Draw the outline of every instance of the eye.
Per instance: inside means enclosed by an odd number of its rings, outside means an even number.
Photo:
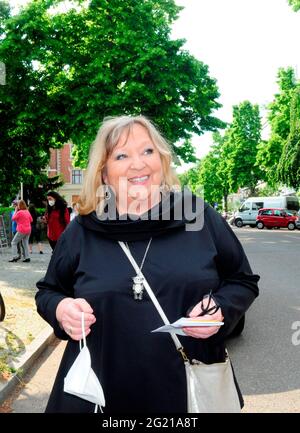
[[[122,160],[126,158],[128,156],[126,154],[122,153],[123,154],[118,154],[115,159],[118,160]]]
[[[148,148],[143,152],[148,155],[153,154],[154,150],[153,148]]]

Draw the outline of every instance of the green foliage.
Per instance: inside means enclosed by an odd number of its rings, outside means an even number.
[[[225,136],[223,137],[218,133],[214,133],[213,136],[214,143],[211,150],[201,162],[201,166],[199,175],[200,181],[203,186],[204,196],[205,200],[211,204],[218,203],[220,208],[224,206],[227,211],[227,199],[229,192],[229,184],[226,169],[226,159],[224,151],[225,140]]]
[[[278,186],[272,186],[268,184],[265,187],[257,189],[256,194],[256,196],[260,197],[264,197],[275,196],[278,192]]]
[[[4,1],[0,0],[0,34],[1,36],[4,32],[4,27],[3,22],[10,17],[10,7],[8,1]]]
[[[280,136],[274,133],[268,141],[262,140],[258,145],[258,150],[255,165],[261,169],[263,174],[262,179],[267,181],[270,186],[274,187],[278,184],[278,180],[276,172],[278,162],[281,156],[282,150],[282,140]]]
[[[1,25],[4,30],[4,36],[0,46],[0,60],[6,64],[6,85],[0,86],[0,157],[1,161],[0,174],[1,189],[0,194],[0,202],[7,203],[16,195],[21,181],[34,185],[40,172],[41,168],[45,167],[49,159],[49,146],[50,138],[58,134],[58,121],[52,117],[50,113],[53,107],[53,102],[48,99],[46,87],[34,69],[32,63],[36,56],[36,46],[40,36],[39,29],[35,29],[35,33],[31,34],[30,26],[35,19],[39,19],[41,12],[37,7],[35,10],[25,9],[23,13],[17,16],[5,19],[1,16]]]
[[[13,209],[12,207],[0,206],[0,215],[2,215],[9,214]]]
[[[202,186],[200,182],[199,175],[200,163],[198,163],[195,167],[190,169],[184,173],[178,176],[180,180],[181,184],[182,187],[186,186],[187,187],[194,193],[198,195],[202,188],[201,189]]]
[[[292,6],[293,9],[296,13],[299,9],[300,11],[300,0],[288,0],[289,5]]]
[[[269,121],[271,131],[269,140],[261,142],[258,147],[258,151],[256,165],[259,166],[263,173],[263,178],[267,181],[269,185],[275,188],[279,181],[278,169],[284,146],[290,134],[290,124],[291,102],[295,90],[299,85],[296,80],[294,69],[290,67],[286,69],[280,68],[278,72],[277,81],[279,92],[275,94],[274,99],[269,105],[268,121]]]
[[[209,76],[208,67],[196,59],[183,49],[184,40],[170,40],[171,25],[178,15],[180,9],[173,0],[129,0],[108,0],[74,1],[75,6],[63,12],[55,11],[55,6],[68,3],[57,0],[34,0],[21,10],[19,14],[9,17],[9,11],[3,2],[0,3],[0,30],[2,37],[0,48],[0,58],[7,66],[7,84],[0,87],[0,157],[3,162],[0,169],[0,202],[11,199],[17,191],[20,181],[32,185],[41,169],[49,162],[49,148],[58,148],[71,139],[75,145],[74,152],[76,166],[86,166],[90,145],[104,116],[124,114],[144,114],[155,122],[171,143],[183,140],[184,144],[174,149],[183,161],[195,161],[194,151],[189,142],[192,133],[201,134],[205,131],[213,131],[225,125],[212,114],[220,105],[217,101],[219,94],[216,81]]]
[[[15,373],[18,377],[17,377],[21,382],[21,377],[20,377],[23,373],[23,369],[17,369],[11,365],[16,361],[16,357],[24,350],[24,345],[20,343],[16,335],[9,331],[6,334],[5,343],[7,344],[4,346],[0,345],[0,380],[6,380],[10,378]]]
[[[279,163],[278,168],[278,174],[279,180],[287,185],[295,188],[296,189],[300,187],[300,87],[294,91],[291,103],[291,107],[290,109],[291,113],[290,118],[290,133],[285,143]]]
[[[55,176],[48,178],[44,173],[39,173],[35,178],[33,183],[29,184],[24,184],[24,199],[27,203],[31,202],[37,207],[44,207],[45,205],[46,195],[48,191],[56,190],[62,186],[64,182],[61,180],[60,176]]]
[[[207,202],[211,204],[218,203],[220,207],[225,207],[227,210],[227,199],[229,191],[229,185],[226,173],[223,169],[224,159],[223,161],[224,156],[223,151],[224,139],[217,131],[213,136],[214,143],[210,151],[196,166],[180,176],[180,178],[182,185],[187,185],[192,192],[201,194]]]
[[[286,139],[289,134],[290,130],[290,104],[293,92],[297,85],[294,68],[289,67],[285,69],[281,67],[278,71],[277,78],[277,84],[279,89],[279,93],[275,94],[274,99],[269,105],[268,108],[269,109],[268,120],[270,124],[272,134],[276,134],[284,140]]]
[[[13,210],[15,210],[11,207],[1,207],[0,205],[0,215],[3,215],[8,214]],[[43,215],[45,212],[45,208],[41,207],[43,208],[36,208],[37,214],[39,215]]]
[[[195,149],[191,141],[191,139],[187,139],[182,143],[173,145],[174,157],[175,163],[177,159],[180,164],[180,162],[179,158],[181,158],[181,160],[191,162],[195,162],[195,164],[198,160],[195,155]]]
[[[222,199],[222,190],[220,180],[216,174],[219,160],[214,156],[213,152],[211,152],[204,157],[201,163],[201,169],[199,175],[199,179],[202,185],[203,183],[204,197],[205,200],[212,205],[216,202],[220,203]]]
[[[251,104],[248,100],[238,105],[233,107],[233,120],[226,132],[224,137],[223,154],[223,169],[224,173],[227,177],[230,191],[235,192],[240,188],[248,187],[253,194],[258,180],[262,178],[261,170],[255,165],[258,148],[261,138],[261,120],[258,106]]]

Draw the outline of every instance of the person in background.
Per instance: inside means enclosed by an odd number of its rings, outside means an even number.
[[[118,241],[123,241],[123,247],[130,251],[147,280],[171,323],[183,316],[203,320],[224,321],[224,326],[183,327],[184,336],[179,336],[189,357],[207,364],[224,362],[226,355],[226,339],[258,294],[258,275],[253,274],[242,246],[222,216],[201,199],[188,192],[178,191],[179,181],[172,168],[172,151],[165,139],[145,116],[122,116],[105,119],[94,142],[79,203],[79,214],[61,236],[54,251],[45,277],[38,281],[36,299],[38,313],[52,326],[57,337],[68,341],[49,400],[46,411],[54,413],[64,412],[77,413],[94,412],[95,404],[64,391],[65,377],[79,354],[79,341],[86,335],[86,342],[91,358],[86,366],[88,375],[90,366],[102,385],[106,401],[103,413],[187,413],[186,375],[181,357],[168,333],[150,332],[163,324],[161,318],[143,286],[143,280],[129,262]],[[84,312],[84,325],[80,325]],[[244,401],[239,393],[241,406]]]
[[[12,249],[13,257],[8,262],[16,262],[21,258],[18,254],[17,245],[21,240],[24,251],[24,258],[23,262],[30,262],[28,244],[31,231],[31,227],[32,217],[27,208],[27,206],[24,200],[20,200],[17,205],[16,210],[12,218],[13,221],[16,221],[17,225],[17,231],[12,241]]]
[[[13,200],[12,204],[13,208],[14,209],[10,212],[11,226],[12,238],[14,237],[17,231],[17,222],[12,220],[12,216],[13,216],[16,210],[18,204],[18,200]],[[22,255],[22,251],[24,254],[24,251],[21,240],[17,245],[17,251],[19,259],[20,259]]]
[[[33,243],[35,239],[37,243],[37,247],[40,254],[43,254],[42,248],[41,237],[41,231],[39,226],[37,222],[38,215],[37,214],[35,206],[33,203],[30,203],[28,209],[31,215],[33,220],[31,224],[31,232],[29,240],[29,250],[30,254],[32,253]]]
[[[45,221],[47,224],[47,236],[50,245],[53,251],[57,242],[63,232],[70,221],[70,214],[66,202],[57,192],[53,191],[49,191],[47,194],[47,208],[45,216]]]
[[[78,203],[74,202],[72,204],[72,211],[70,215],[70,219],[71,221],[78,215],[78,211],[77,204]]]

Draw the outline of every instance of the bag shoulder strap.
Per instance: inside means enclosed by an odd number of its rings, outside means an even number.
[[[130,251],[122,241],[118,241],[119,244],[138,275],[144,279],[143,283],[148,294],[153,303],[157,310],[165,325],[171,325],[161,306],[158,301],[147,280],[138,266]],[[172,338],[177,350],[180,352],[185,362],[189,360],[184,352],[183,346],[178,338],[174,333],[170,333],[171,338]]]

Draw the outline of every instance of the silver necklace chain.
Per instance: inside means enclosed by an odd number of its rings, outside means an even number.
[[[151,237],[146,248],[141,264],[139,267],[140,271],[142,270],[146,257],[152,241],[152,237]],[[127,242],[125,242],[126,246],[128,248],[129,252],[130,250],[129,246]]]
[[[153,237],[151,237],[146,248],[141,264],[139,267],[139,272],[136,276],[132,278],[133,282],[132,289],[135,301],[136,300],[142,300],[143,296],[144,286],[143,281],[144,283],[144,278],[145,277],[141,276],[141,271],[143,267],[147,254],[151,244],[152,238]],[[130,253],[131,255],[130,249],[127,242],[125,242],[126,246]]]

